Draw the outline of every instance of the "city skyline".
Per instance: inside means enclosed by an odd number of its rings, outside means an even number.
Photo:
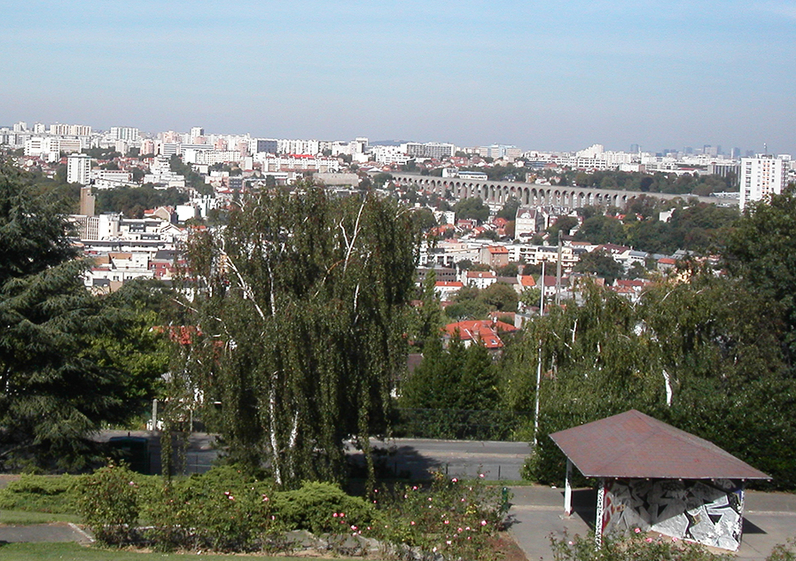
[[[610,150],[627,150],[634,143],[651,152],[707,144],[762,152],[765,143],[771,153],[796,153],[796,116],[792,95],[796,80],[788,68],[796,58],[796,7],[790,2],[667,2],[572,2],[554,7],[545,3],[403,2],[399,8],[378,2],[303,2],[289,5],[243,1],[232,6],[206,2],[139,2],[134,10],[120,1],[55,4],[33,1],[22,4],[6,2],[0,36],[4,54],[0,69],[9,79],[0,102],[0,123],[9,125],[18,120],[87,123],[93,127],[134,126],[146,131],[187,130],[196,125],[216,134],[242,133],[279,138],[352,139],[363,134],[374,140],[396,139],[451,142],[457,145],[513,144],[528,150],[579,150],[598,142]]]

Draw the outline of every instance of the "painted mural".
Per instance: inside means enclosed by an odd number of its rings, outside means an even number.
[[[744,497],[742,483],[735,481],[725,480],[606,480],[603,508],[603,534],[634,531],[636,527],[644,531],[652,530],[665,535],[693,541],[706,545],[734,551],[740,546]]]

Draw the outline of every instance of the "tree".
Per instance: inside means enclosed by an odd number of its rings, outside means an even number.
[[[406,305],[413,295],[415,248],[419,240],[407,209],[390,200],[373,195],[334,199],[322,189],[305,183],[297,186],[294,193],[278,192],[247,196],[230,212],[228,226],[221,231],[197,232],[188,245],[187,255],[190,277],[198,294],[194,302],[185,304],[196,311],[197,340],[186,352],[186,368],[190,382],[203,392],[207,416],[229,445],[231,459],[258,467],[266,458],[278,484],[291,485],[306,479],[340,479],[345,465],[343,441],[354,434],[367,453],[370,434],[384,430],[393,378],[404,365],[407,349]],[[216,414],[210,403],[222,404]]]
[[[753,289],[779,305],[783,311],[787,327],[786,343],[792,361],[796,356],[796,187],[792,183],[781,195],[772,195],[770,199],[751,203],[727,241],[726,264],[732,274],[745,280]]]
[[[58,201],[34,194],[26,177],[6,164],[0,164],[0,321],[0,332],[0,463],[3,467],[36,466],[45,469],[78,469],[92,458],[86,455],[93,447],[88,437],[105,423],[120,423],[141,411],[141,403],[152,395],[145,385],[135,384],[117,359],[100,341],[104,338],[118,339],[125,324],[114,324],[114,315],[99,298],[93,297],[83,286],[82,274],[89,263],[77,259],[77,251],[69,242],[70,227]]]
[[[459,338],[454,336],[445,351],[439,337],[429,342],[424,351],[422,362],[418,365],[413,374],[403,385],[401,403],[403,407],[426,409],[490,410],[495,408],[498,402],[498,384],[495,366],[487,350],[483,345],[475,343],[466,348]]]
[[[622,265],[602,249],[599,249],[582,255],[574,268],[574,272],[583,272],[592,274],[598,277],[604,278],[607,285],[612,285],[617,278],[621,278],[624,271]]]
[[[463,198],[454,205],[454,210],[456,214],[456,219],[474,219],[481,223],[486,222],[489,217],[489,207],[484,204],[483,200],[479,197]]]
[[[517,211],[521,205],[520,200],[516,197],[512,196],[512,197],[508,199],[501,209],[497,214],[497,218],[503,218],[508,221],[515,221]]]
[[[796,428],[791,417],[780,414],[793,408],[796,383],[789,373],[779,344],[782,327],[775,307],[734,279],[715,277],[709,270],[691,269],[689,282],[664,281],[648,289],[637,306],[610,291],[589,283],[583,287],[582,304],[557,308],[525,329],[522,341],[512,347],[514,369],[507,373],[505,400],[520,411],[531,408],[535,395],[534,381],[540,340],[542,344],[542,381],[539,449],[530,467],[535,477],[548,482],[560,478],[563,459],[545,434],[634,408],[707,439],[773,476],[777,486],[787,488],[795,485],[793,466],[796,462]]]
[[[442,310],[439,297],[436,293],[435,289],[436,283],[436,272],[432,269],[426,273],[424,280],[422,292],[420,301],[421,305],[415,309],[413,328],[413,338],[416,345],[423,347],[431,339],[439,339],[442,326]]]
[[[577,226],[578,226],[579,222],[577,218],[572,216],[559,216],[551,226],[547,230],[551,239],[557,240],[558,232],[560,231],[565,235],[569,235],[571,230]]]
[[[516,312],[519,299],[517,292],[512,287],[507,284],[498,282],[491,285],[480,292],[479,297],[492,310],[504,312]]]

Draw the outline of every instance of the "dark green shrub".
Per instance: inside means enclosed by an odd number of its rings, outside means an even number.
[[[68,475],[50,476],[23,474],[19,480],[10,482],[6,488],[0,490],[0,509],[13,510],[21,510],[54,513],[71,513],[75,511],[75,504],[76,494],[72,488],[81,477]]]
[[[366,527],[372,519],[374,508],[363,499],[348,495],[336,485],[330,483],[314,482],[304,482],[299,489],[277,493],[275,497],[275,507],[279,517],[289,529],[306,529],[315,534],[326,533],[346,533]]]

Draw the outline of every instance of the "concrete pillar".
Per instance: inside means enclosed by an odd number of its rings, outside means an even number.
[[[564,504],[564,508],[565,516],[569,517],[572,513],[572,488],[571,484],[572,470],[572,464],[571,459],[567,458],[566,466],[565,485]]]

